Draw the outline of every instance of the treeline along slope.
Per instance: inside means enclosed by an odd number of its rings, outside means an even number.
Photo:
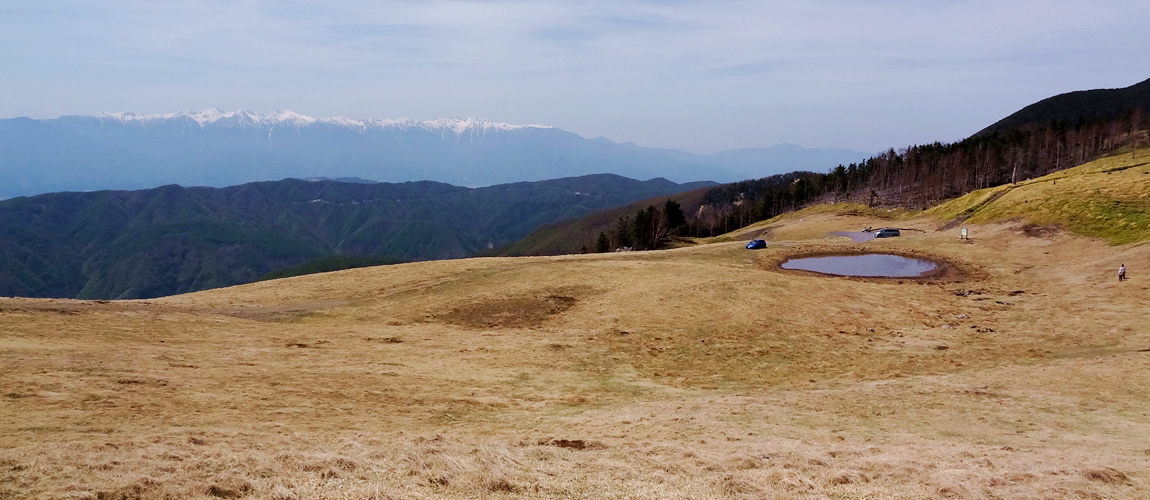
[[[899,150],[891,149],[874,156],[832,168],[827,172],[795,172],[715,186],[677,199],[686,211],[686,221],[678,227],[668,227],[663,236],[711,237],[815,203],[842,201],[860,202],[873,206],[902,207],[922,209],[975,190],[1018,182],[1076,166],[1122,149],[1145,145],[1150,124],[1150,79],[1127,88],[1073,92],[1038,102],[961,141],[910,146]],[[659,208],[662,199],[647,200],[579,220],[546,226],[506,249],[508,255],[530,255],[577,252],[584,248],[601,248],[599,234],[608,237],[608,248],[618,248],[637,238],[635,222],[641,212]]]

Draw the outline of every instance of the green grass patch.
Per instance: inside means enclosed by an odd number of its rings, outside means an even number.
[[[1101,239],[1115,245],[1150,240],[1150,160],[1150,149],[1141,149],[1136,156],[1128,152],[1104,158],[1076,167],[1020,183],[977,191],[933,208],[926,213],[944,220],[967,217],[970,223],[989,223],[1018,218],[1034,224],[1059,226],[1076,234]]]
[[[977,210],[986,204],[998,193],[1002,192],[1011,188],[1010,186],[999,186],[997,187],[989,188],[978,190],[928,209],[925,213],[932,216],[945,220],[950,220],[962,217],[968,217],[979,211]]]

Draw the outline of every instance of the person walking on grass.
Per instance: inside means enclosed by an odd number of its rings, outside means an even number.
[[[1121,264],[1118,270],[1118,278],[1120,282],[1125,280],[1126,278],[1126,269],[1124,264]]]

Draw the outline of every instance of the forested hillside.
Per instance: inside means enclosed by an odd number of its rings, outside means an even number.
[[[702,235],[717,234],[815,202],[832,201],[858,201],[874,206],[893,206],[922,209],[971,191],[1029,179],[1075,166],[1124,148],[1147,143],[1146,129],[1150,127],[1150,113],[1132,112],[1119,119],[1089,122],[1080,120],[1073,126],[1063,122],[1031,124],[1001,132],[979,134],[955,143],[915,145],[897,151],[893,149],[859,162],[835,167],[827,173],[798,174],[790,179],[780,176],[719,186],[711,190],[705,206],[716,213],[722,223],[710,225],[698,220]]]
[[[499,250],[496,254],[503,256],[550,255],[573,253],[601,252],[624,247],[647,249],[657,247],[671,230],[678,231],[689,215],[700,208],[710,188],[700,188],[692,191],[642,200],[618,207],[597,212],[581,218],[566,220],[541,226],[526,237]],[[668,218],[668,207],[677,213]],[[679,214],[683,217],[682,222],[674,220]]]
[[[1150,78],[1127,88],[1089,90],[1070,92],[1047,98],[1022,109],[980,131],[975,135],[986,135],[1029,126],[1059,124],[1063,127],[1076,126],[1090,122],[1108,122],[1131,118],[1133,114],[1145,114],[1150,108]]]
[[[613,175],[596,175],[547,181],[516,183],[473,189],[432,182],[376,184],[294,180],[254,183],[220,189],[171,185],[149,190],[58,193],[0,201],[0,296],[103,298],[146,298],[249,282],[268,273],[327,256],[379,256],[405,260],[459,258],[515,241],[542,224],[579,216],[639,199],[693,189],[706,184],[678,184],[662,179],[637,181]]]
[[[1150,80],[1123,89],[1076,92],[1041,101],[962,141],[909,146],[898,150],[893,149],[860,161],[831,168],[826,173],[797,172],[716,186],[702,191],[699,202],[688,207],[686,222],[676,227],[667,227],[661,238],[679,235],[699,237],[718,235],[817,202],[854,201],[873,206],[902,207],[922,209],[975,190],[1027,180],[1081,164],[1122,149],[1148,143],[1147,131],[1150,127]],[[564,252],[583,247],[595,248],[601,232],[608,238],[607,248],[619,248],[636,239],[634,219],[620,221],[614,232],[600,222],[606,217],[597,213],[585,219],[600,224],[578,221],[542,228],[524,240],[529,243],[542,240],[567,241]],[[533,247],[520,243],[508,248],[514,253],[540,254],[554,253],[554,245]],[[631,206],[630,214],[645,206]],[[619,209],[609,212],[619,218]]]

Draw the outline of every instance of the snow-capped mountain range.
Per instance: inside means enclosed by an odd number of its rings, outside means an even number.
[[[418,128],[434,131],[451,131],[459,135],[467,133],[484,133],[492,131],[510,131],[530,128],[545,129],[554,128],[550,126],[533,124],[518,125],[477,118],[445,118],[423,121],[417,121],[405,118],[397,119],[355,119],[341,116],[317,118],[286,110],[269,113],[259,113],[240,110],[228,112],[217,108],[196,112],[187,111],[167,114],[140,114],[128,112],[102,113],[90,116],[97,119],[116,121],[125,124],[133,123],[146,124],[157,122],[178,121],[192,121],[203,127],[210,125],[216,125],[246,127],[302,127],[317,124],[322,124],[346,127],[363,131],[370,128],[391,129],[403,129]]]
[[[864,159],[864,153],[838,149],[807,149],[792,145],[697,155],[677,150],[647,148],[600,138],[590,139],[547,125],[518,125],[477,118],[453,118],[436,120],[319,118],[288,111],[265,113],[213,110],[164,114],[109,113],[66,116],[54,119],[11,118],[0,121],[0,199],[59,191],[148,188],[168,184],[222,186],[285,178],[354,177],[384,182],[435,181],[472,187],[603,173],[612,173],[640,180],[662,177],[679,183],[703,180],[727,182],[798,170],[826,171],[836,165]]]

